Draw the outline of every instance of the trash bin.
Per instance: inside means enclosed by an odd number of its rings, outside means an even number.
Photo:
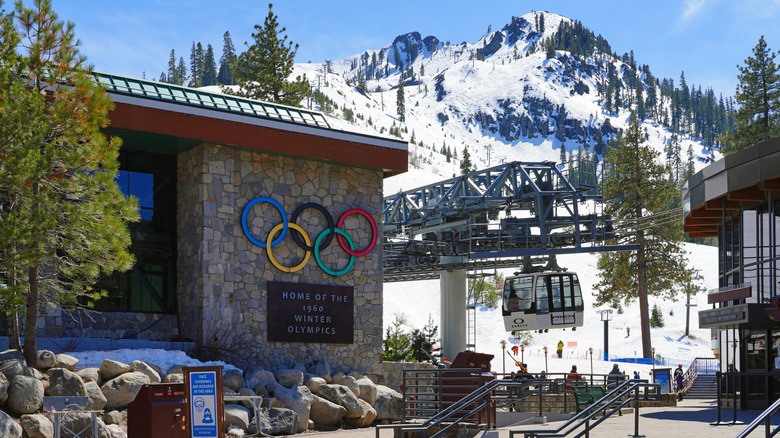
[[[495,375],[490,370],[490,365],[493,355],[469,351],[459,352],[449,369],[473,369],[473,371],[452,371],[442,372],[441,392],[444,406],[448,406],[458,401],[475,390],[495,379]],[[488,413],[492,423],[495,421],[496,415],[495,403],[487,408],[475,413],[469,418],[484,422]],[[466,406],[465,412],[475,408],[477,403]]]
[[[143,385],[136,397],[127,407],[128,421],[128,438],[188,438],[186,427],[185,416],[187,412],[186,393],[184,383],[162,383],[160,384],[149,384]]]

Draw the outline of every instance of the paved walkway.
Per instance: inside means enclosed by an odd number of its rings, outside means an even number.
[[[677,407],[641,408],[639,412],[639,436],[645,436],[649,438],[696,438],[700,437],[715,438],[733,438],[738,434],[755,418],[759,415],[761,411],[737,411],[737,420],[743,424],[730,424],[733,419],[733,411],[728,409],[721,410],[721,425],[711,425],[717,421],[717,409],[714,401],[692,400],[683,400]],[[610,417],[589,433],[591,438],[635,437],[635,416],[632,412],[616,417]],[[509,422],[502,414],[499,418],[499,429],[481,434],[485,438],[509,438],[509,430],[515,430],[548,428],[552,430],[560,426],[563,422],[550,422],[545,425],[529,425],[501,424]],[[330,432],[313,432],[297,435],[321,438],[374,438],[376,431],[374,427],[361,429],[341,430]],[[761,425],[749,436],[754,437],[765,437],[765,428]],[[392,438],[393,434],[391,430],[381,430],[380,437]],[[773,428],[780,423],[780,413],[772,417]]]

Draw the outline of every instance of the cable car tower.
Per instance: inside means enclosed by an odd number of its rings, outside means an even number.
[[[383,209],[383,265],[385,282],[440,278],[441,288],[442,355],[452,357],[467,346],[466,333],[459,327],[464,327],[467,273],[480,270],[523,266],[527,274],[539,279],[541,271],[531,272],[534,265],[553,266],[557,254],[634,250],[636,246],[610,243],[625,230],[618,230],[610,217],[604,214],[604,200],[598,183],[605,175],[603,162],[577,161],[565,171],[552,162],[510,162],[385,197]],[[535,325],[517,329],[535,330],[582,325],[582,302],[576,273],[561,271],[557,274],[558,289],[553,288],[553,278],[547,277],[547,295],[530,296],[524,310],[505,310],[510,291],[504,290],[504,310],[511,319],[521,318],[516,312],[528,312],[533,306]],[[553,321],[570,321],[565,324],[553,324]],[[562,304],[553,300],[556,293]],[[579,293],[579,307],[574,304]],[[548,305],[545,314],[542,300]]]

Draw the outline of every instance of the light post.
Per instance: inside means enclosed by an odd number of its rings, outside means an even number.
[[[505,360],[506,354],[505,350],[506,346],[506,342],[505,340],[501,340],[500,343],[502,350],[502,374],[504,375],[506,374],[505,369]]]
[[[524,358],[524,344],[522,344],[520,345],[521,355],[521,363],[525,363]]]
[[[655,372],[654,374],[655,368],[655,349],[653,346],[651,349],[652,368],[654,378],[655,380]]]
[[[591,381],[590,383],[592,386],[593,382],[593,348],[591,347],[590,346],[588,350],[590,357],[590,369]]]
[[[612,313],[613,313],[612,309],[608,309],[599,311],[601,319],[604,323],[604,361],[609,361],[608,346],[608,329],[609,321],[612,320]]]
[[[545,373],[546,375],[548,371],[547,356],[547,347],[545,346],[544,345],[543,349],[545,360]]]

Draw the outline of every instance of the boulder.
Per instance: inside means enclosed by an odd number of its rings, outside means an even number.
[[[90,381],[94,382],[99,385],[101,385],[102,381],[100,377],[98,368],[91,367],[75,371],[81,377],[84,382],[88,382]]]
[[[359,418],[366,414],[362,406],[359,402],[358,399],[350,389],[346,385],[331,384],[321,385],[319,395],[322,397],[332,402],[340,405],[346,408],[345,418]]]
[[[105,409],[109,410],[125,408],[131,401],[133,401],[143,385],[150,383],[148,376],[139,372],[127,372],[107,382],[100,388],[107,400]]]
[[[139,360],[135,360],[130,363],[130,367],[131,371],[136,372],[140,372],[144,374],[149,377],[150,383],[161,383],[160,373],[150,365],[145,362]]]
[[[126,373],[131,372],[131,367],[127,364],[109,359],[104,359],[99,368],[99,375],[103,382],[106,382],[122,374]]]
[[[91,381],[84,383],[85,391],[89,401],[88,410],[103,410],[107,403],[107,400],[101,389],[96,382]]]
[[[252,388],[258,395],[269,394],[269,387],[272,391],[274,385],[276,384],[276,380],[274,374],[266,370],[260,369],[251,374],[249,378],[245,380],[246,387]]]
[[[322,377],[311,377],[306,381],[306,385],[310,390],[313,394],[318,394],[321,386],[327,383]]]
[[[6,413],[0,410],[0,436],[4,438],[22,438],[23,434],[23,429],[16,420]]]
[[[43,374],[37,369],[33,367],[25,367],[22,373],[22,375],[23,375],[34,378],[40,380],[44,380],[45,376],[44,374]],[[46,379],[48,379],[47,376]]]
[[[16,375],[22,374],[27,365],[23,355],[19,350],[7,350],[0,353],[0,370],[10,382]]]
[[[26,414],[21,416],[20,421],[21,426],[24,431],[25,437],[30,438],[50,438],[54,436],[54,426],[51,420],[46,415],[40,414]]]
[[[9,382],[5,375],[1,373],[0,374],[0,405],[4,405],[8,397]]]
[[[235,404],[224,404],[224,427],[227,428],[231,426],[235,426],[243,430],[247,430],[249,426],[252,416],[253,415],[249,409],[241,405]]]
[[[240,389],[244,387],[244,376],[241,375],[241,371],[233,369],[229,369],[222,372],[222,386],[226,386],[234,391],[238,391]]]
[[[259,407],[263,400],[253,399],[255,400],[243,400],[238,403],[250,410],[254,412],[255,406],[254,404],[257,403]],[[250,396],[254,397],[258,395],[251,389],[249,388],[240,388],[237,395],[246,396]]]
[[[49,379],[49,386],[45,391],[45,395],[50,396],[83,396],[87,395],[83,380],[79,375],[64,368],[50,368],[47,372]]]
[[[125,425],[124,430],[120,425],[114,424],[109,424],[111,425],[106,425],[104,430],[108,434],[108,438],[128,438]]]
[[[376,403],[373,406],[377,413],[377,421],[398,421],[403,419],[404,411],[404,403],[402,394],[384,385],[376,385],[377,393]]]
[[[377,414],[375,409],[369,404],[364,400],[358,398],[358,402],[363,406],[364,415],[360,417],[356,418],[346,418],[346,423],[353,427],[362,428],[371,426],[376,418]]]
[[[312,394],[306,386],[298,385],[292,388],[287,388],[279,384],[274,387],[273,396],[281,402],[288,409],[294,411],[297,415],[297,428],[296,433],[301,433],[308,429],[309,414],[312,400]]]
[[[377,395],[377,391],[376,384],[369,378],[364,376],[356,380],[359,388],[359,393],[358,397],[363,400],[367,401],[372,407],[376,402]]]
[[[165,375],[162,379],[162,383],[183,383],[184,381],[184,377],[182,372],[173,372],[175,373],[170,373]]]
[[[56,364],[56,355],[52,351],[46,350],[39,350],[37,353],[35,368],[46,369],[54,367]]]
[[[31,414],[37,412],[42,406],[44,391],[43,383],[35,378],[21,375],[17,375],[10,383],[8,394],[7,407],[13,412],[17,414]]]
[[[66,354],[55,354],[55,368],[64,368],[70,371],[74,371],[79,361],[76,357]]]
[[[274,373],[275,379],[277,383],[287,388],[291,388],[297,385],[303,385],[303,372],[299,370],[291,369],[284,370],[279,370]]]
[[[262,414],[258,422],[260,429],[260,433],[267,435],[291,435],[296,433],[300,422],[295,411],[284,408],[270,408]],[[308,428],[308,420],[307,425]]]
[[[310,418],[317,426],[338,426],[346,413],[346,408],[316,395],[313,395],[310,412]]]
[[[353,377],[342,374],[344,373],[340,373],[333,376],[333,383],[343,385],[348,387],[353,393],[358,398],[360,394],[359,384],[358,386],[357,380]]]
[[[104,421],[107,425],[119,425],[122,429],[127,430],[127,425],[128,417],[127,410],[123,410],[121,411],[117,410],[113,410],[108,412],[103,415]]]

